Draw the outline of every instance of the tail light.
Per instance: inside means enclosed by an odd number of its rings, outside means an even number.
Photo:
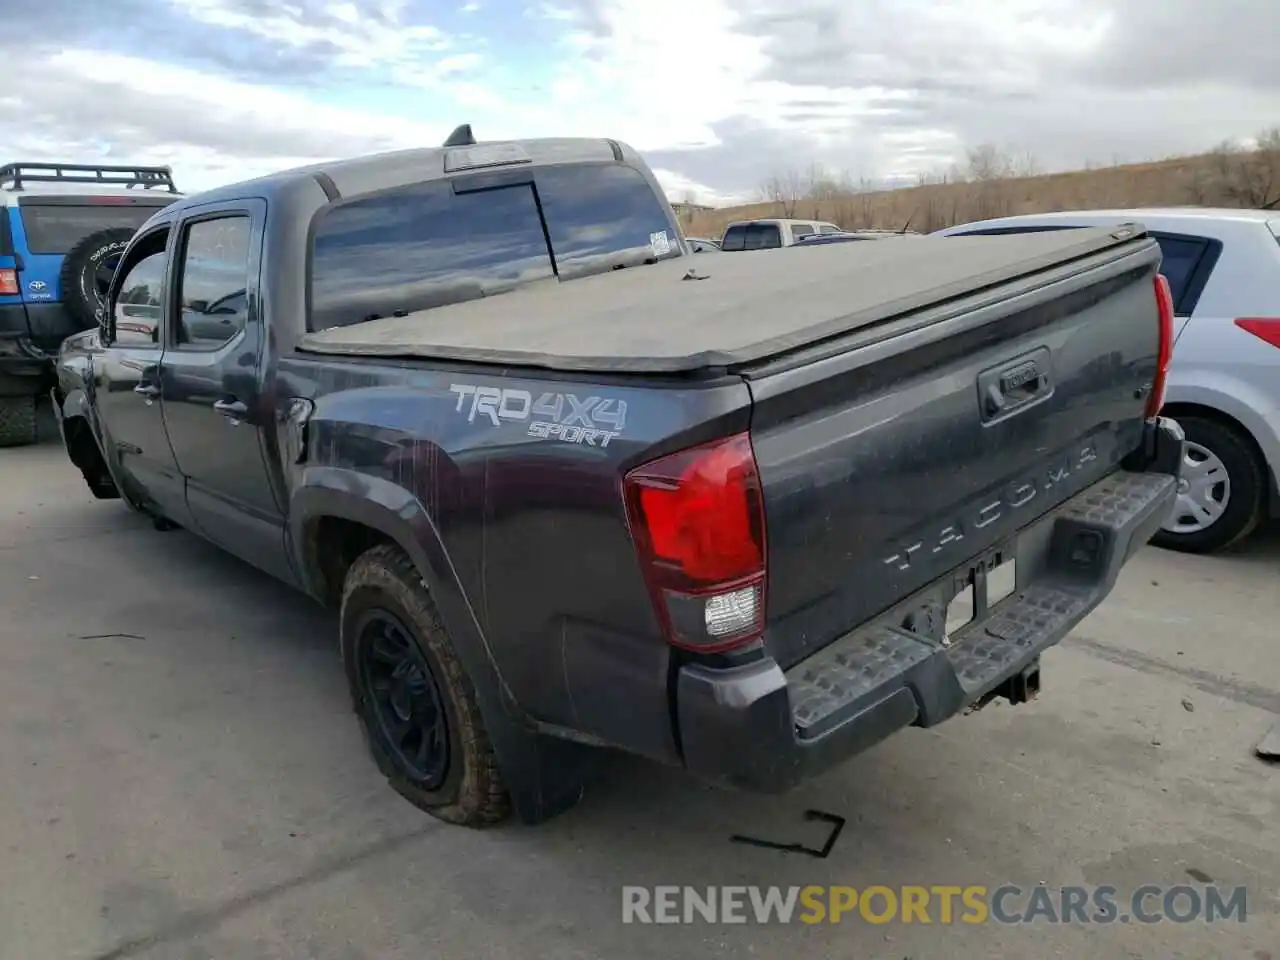
[[[761,635],[764,628],[766,560],[764,511],[758,469],[748,434],[742,433],[715,442],[680,451],[632,469],[624,478],[623,489],[632,535],[659,620],[670,644],[702,652],[716,652],[747,644]]]
[[[0,270],[0,295],[18,295],[20,291],[17,276],[17,270],[9,268],[4,268]]]
[[[1159,340],[1157,367],[1148,399],[1145,414],[1149,420],[1157,417],[1164,403],[1168,371],[1172,356],[1175,332],[1175,310],[1170,286],[1166,277],[1162,274],[1157,273],[1154,280],[1155,294],[1158,308]]]
[[[1271,318],[1251,317],[1249,318],[1238,318],[1234,321],[1236,326],[1255,336],[1274,347],[1280,348],[1280,318]]]

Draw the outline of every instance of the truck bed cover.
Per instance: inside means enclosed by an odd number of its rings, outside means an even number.
[[[683,257],[562,283],[540,282],[499,295],[305,334],[298,348],[309,353],[358,357],[419,358],[574,371],[629,373],[688,373],[707,368],[747,366],[825,340],[1134,242],[1146,235],[1139,225],[977,237],[905,237],[877,242]]]

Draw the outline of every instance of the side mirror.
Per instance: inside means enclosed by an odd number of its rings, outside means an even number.
[[[209,301],[199,299],[190,301],[185,308],[192,312],[204,314],[208,312]]]

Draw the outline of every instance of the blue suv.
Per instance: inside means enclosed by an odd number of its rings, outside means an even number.
[[[119,256],[135,231],[159,209],[180,198],[169,167],[17,163],[0,166],[0,446],[16,446],[36,442],[36,401],[52,386],[53,360],[62,341],[70,335],[96,326],[98,307]]]

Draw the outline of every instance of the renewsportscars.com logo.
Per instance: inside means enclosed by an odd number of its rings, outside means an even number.
[[[833,924],[842,922],[928,924],[1122,924],[1247,922],[1247,890],[1243,887],[1141,885],[1125,896],[1114,886],[1081,887],[957,886],[946,885],[889,887],[880,885],[864,887],[811,885],[802,887],[725,886],[721,887],[629,886],[622,887],[623,923],[666,924],[789,924]]]

